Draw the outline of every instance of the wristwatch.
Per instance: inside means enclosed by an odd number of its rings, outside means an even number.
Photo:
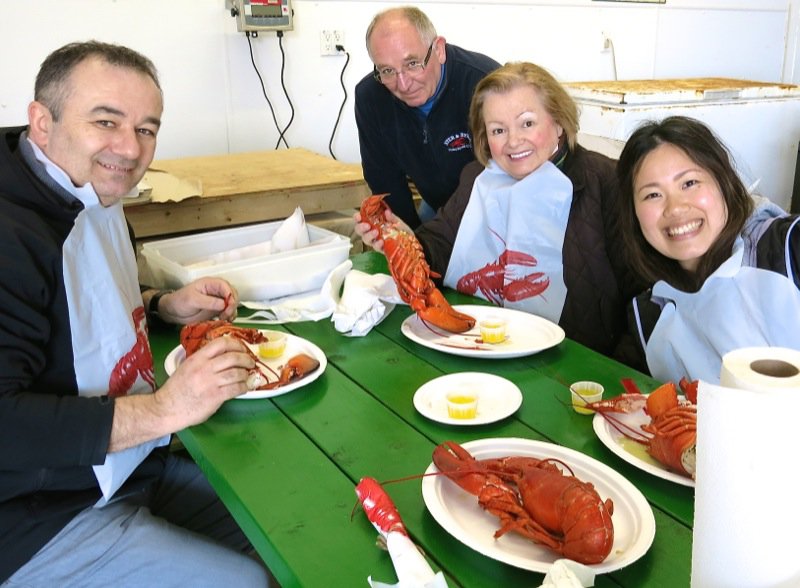
[[[163,321],[158,311],[160,299],[165,295],[172,293],[175,290],[159,290],[151,297],[148,304],[147,315],[148,323],[151,323],[155,321]]]

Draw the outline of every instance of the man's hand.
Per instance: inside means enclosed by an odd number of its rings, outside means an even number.
[[[198,279],[178,290],[163,296],[159,302],[159,315],[164,321],[180,324],[187,324],[211,319],[215,317],[225,320],[233,320],[236,316],[239,299],[237,292],[229,282],[219,278],[207,277]]]
[[[182,362],[166,383],[153,394],[136,394],[116,399],[109,452],[119,451],[205,421],[219,409],[223,402],[247,392],[246,380],[250,369],[255,368],[255,360],[244,348],[242,342],[230,337],[221,337],[210,342]]]

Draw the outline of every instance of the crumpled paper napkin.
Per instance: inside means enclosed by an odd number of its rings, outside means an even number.
[[[345,279],[343,293],[332,316],[336,330],[349,336],[364,336],[375,326],[381,322],[394,308],[396,304],[403,302],[398,293],[396,284],[390,275],[382,274],[376,274],[372,275],[358,270],[352,270]]]
[[[383,274],[372,275],[358,270],[352,270],[352,260],[346,260],[330,273],[319,291],[303,293],[271,301],[242,301],[243,306],[256,310],[251,316],[234,319],[235,323],[276,324],[305,321],[317,321],[330,316],[337,331],[349,336],[364,336],[393,310],[397,303],[403,303],[397,291],[396,285],[391,276]]]
[[[244,301],[240,304],[257,311],[247,317],[237,318],[234,322],[243,322],[263,324],[280,324],[289,322],[316,321],[329,317],[333,313],[337,306],[342,285],[352,268],[352,262],[348,259],[332,270],[323,283],[319,291],[302,293],[278,299],[265,301]]]
[[[560,559],[553,562],[542,583],[540,588],[586,588],[594,586],[595,573],[592,569],[580,563],[567,559]]]

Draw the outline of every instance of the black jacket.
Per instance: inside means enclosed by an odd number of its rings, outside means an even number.
[[[414,228],[420,224],[408,184],[408,177],[414,182],[422,198],[436,210],[444,204],[457,187],[459,175],[463,167],[474,159],[468,120],[469,107],[475,86],[485,75],[500,65],[485,55],[471,52],[447,43],[444,80],[439,95],[427,117],[396,98],[370,73],[359,82],[355,91],[355,112],[364,177],[374,194],[390,193],[386,200],[394,213]]]
[[[625,327],[625,303],[640,289],[627,274],[619,241],[615,238],[619,193],[614,161],[602,155],[577,146],[576,150],[567,154],[560,169],[573,183],[573,198],[562,251],[565,282],[567,293],[560,321],[560,325],[568,337],[606,355],[611,355]],[[434,271],[444,275],[447,269],[458,229],[469,199],[475,178],[484,170],[476,161],[464,168],[457,191],[435,218],[419,227],[415,233],[422,244],[428,261]]]
[[[23,159],[19,149],[21,128],[0,129],[0,309],[0,410],[0,584],[20,567],[82,510],[93,505],[101,495],[92,467],[105,462],[114,411],[114,401],[104,396],[91,397],[79,396],[70,332],[88,325],[70,325],[61,248],[84,204],[40,180]],[[163,465],[163,453],[157,450],[132,475],[127,489],[144,485],[161,473]]]

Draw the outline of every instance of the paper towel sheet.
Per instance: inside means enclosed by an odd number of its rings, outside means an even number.
[[[249,316],[233,321],[238,322],[266,324],[279,324],[291,322],[316,321],[329,317],[334,311],[339,301],[339,293],[346,277],[351,272],[352,262],[349,258],[332,270],[318,291],[306,292],[274,300],[260,301],[242,301],[241,305],[257,311]]]
[[[795,535],[800,526],[800,509],[797,504],[799,474],[796,455],[798,418],[796,409],[800,394],[800,351],[777,348],[748,348],[730,352],[723,357],[719,386],[700,381],[698,392],[697,419],[697,464],[692,562],[692,586],[696,588],[717,587],[800,587],[800,560]],[[761,373],[776,361],[791,369],[797,370],[795,376],[778,377]]]
[[[398,293],[396,284],[390,275],[382,274],[371,275],[358,270],[352,270],[345,281],[342,295],[332,316],[336,330],[350,336],[363,336],[369,333],[371,329],[385,319],[398,303],[404,303]]]

